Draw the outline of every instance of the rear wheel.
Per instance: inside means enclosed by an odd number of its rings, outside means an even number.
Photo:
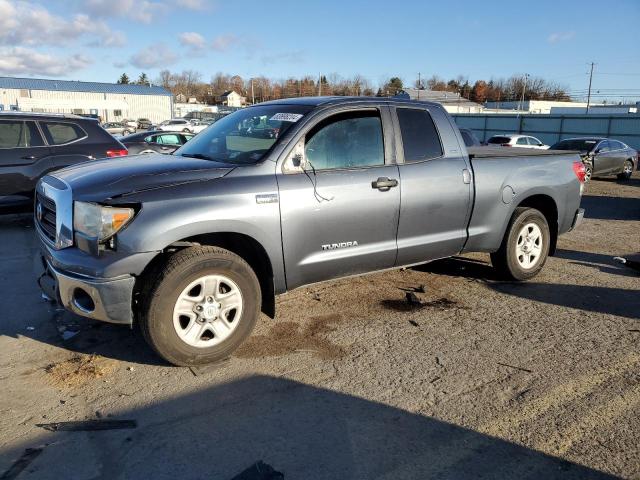
[[[593,171],[593,167],[590,163],[586,163],[585,161],[585,180],[584,178],[585,183],[590,181],[592,179]]]
[[[550,231],[546,219],[539,210],[531,208],[517,208],[510,222],[499,250],[491,254],[492,264],[501,276],[508,279],[522,281],[536,276],[543,267],[548,255],[550,244]]]
[[[259,282],[254,272],[242,258],[226,250],[215,247],[195,247],[183,250],[173,255],[157,279],[147,298],[147,304],[141,320],[141,328],[146,340],[160,356],[174,365],[185,366],[214,362],[228,357],[250,334],[260,313],[261,295]]]
[[[623,166],[623,169],[621,173],[617,175],[617,178],[621,180],[627,180],[631,178],[633,171],[633,164],[631,160],[626,160]]]

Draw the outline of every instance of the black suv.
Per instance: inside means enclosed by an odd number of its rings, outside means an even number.
[[[127,155],[127,149],[117,140],[102,128],[95,119],[63,114],[46,114],[11,112],[1,112],[0,117],[0,212],[32,206],[33,193],[37,180],[50,171],[81,162],[98,158],[122,156]]]

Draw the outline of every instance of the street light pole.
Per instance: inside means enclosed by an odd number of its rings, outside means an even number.
[[[587,115],[589,113],[590,99],[591,97],[592,79],[594,67],[594,62],[591,62],[590,67],[591,65],[590,72],[587,103],[586,112]]]

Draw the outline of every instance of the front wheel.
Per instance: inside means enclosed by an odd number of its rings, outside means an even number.
[[[617,175],[617,178],[621,180],[627,180],[631,178],[633,171],[633,165],[632,161],[628,160],[626,160],[623,166],[623,169],[621,173]]]
[[[550,244],[550,230],[546,219],[539,210],[531,208],[517,208],[510,222],[499,250],[491,254],[492,263],[494,267],[501,276],[507,279],[522,281],[532,278],[543,268],[548,255]]]
[[[180,251],[172,256],[156,280],[148,296],[141,320],[141,329],[146,340],[161,357],[174,365],[187,366],[215,362],[228,357],[250,334],[260,313],[261,295],[259,282],[251,267],[240,257],[226,250],[215,247],[193,247]]]

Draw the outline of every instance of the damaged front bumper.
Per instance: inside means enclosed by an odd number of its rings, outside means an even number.
[[[132,303],[135,277],[129,275],[116,278],[96,278],[63,272],[55,269],[40,255],[37,260],[38,278],[38,284],[43,292],[49,299],[54,300],[72,312],[85,317],[117,324],[132,324],[133,320]]]

